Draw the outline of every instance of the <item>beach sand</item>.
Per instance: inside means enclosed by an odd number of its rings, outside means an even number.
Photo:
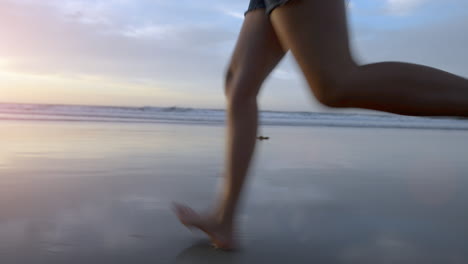
[[[171,201],[180,201],[200,210],[212,205],[222,179],[224,146],[224,127],[214,125],[134,124],[75,122],[38,122],[2,121],[0,135],[0,264],[19,263],[233,263],[468,263],[467,239],[468,235],[468,133],[464,131],[267,126],[261,128],[261,134],[271,139],[259,142],[239,220],[241,249],[232,253],[213,250],[202,233],[192,234],[179,223],[170,208]]]

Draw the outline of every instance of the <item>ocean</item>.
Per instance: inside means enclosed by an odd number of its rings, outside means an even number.
[[[58,121],[89,122],[154,123],[202,124],[225,124],[225,111],[218,109],[208,109],[173,107],[154,107],[150,106],[142,107],[96,106],[66,105],[40,104],[22,104],[0,103],[0,120]],[[423,129],[468,130],[468,120],[461,118],[417,117],[387,114],[367,114],[333,113],[297,112],[263,111],[260,114],[260,124],[267,126],[314,126],[337,127],[378,128],[400,128]]]

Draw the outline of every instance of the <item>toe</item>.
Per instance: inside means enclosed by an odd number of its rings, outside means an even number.
[[[194,210],[187,206],[175,203],[173,205],[173,209],[175,212],[175,213],[181,222],[186,225],[190,224],[194,224],[194,223],[199,217],[199,216]]]

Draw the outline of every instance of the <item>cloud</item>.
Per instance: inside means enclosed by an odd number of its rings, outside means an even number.
[[[135,38],[149,38],[164,39],[168,37],[176,31],[177,31],[177,27],[173,25],[158,25],[152,24],[154,25],[134,26],[129,26],[118,32],[126,37]]]
[[[220,11],[224,14],[226,15],[237,19],[244,20],[244,17],[245,19],[244,13],[236,11],[230,10],[223,8],[221,8]]]
[[[427,1],[428,0],[387,0],[387,5],[386,9],[389,14],[398,15],[407,15],[414,11],[415,10]]]
[[[111,23],[107,13],[108,9],[106,4],[102,2],[93,2],[87,3],[83,1],[63,1],[54,3],[57,7],[67,18],[86,24],[109,24]]]
[[[23,6],[13,4],[8,8],[0,8],[0,16],[10,23],[0,23],[0,56],[9,61],[8,67],[12,71],[49,74],[72,75],[87,74],[123,77],[134,79],[149,78],[167,81],[174,80],[189,79],[207,82],[206,76],[216,74],[222,75],[223,70],[228,55],[217,51],[224,49],[225,45],[232,46],[236,36],[236,32],[217,25],[209,25],[201,23],[158,24],[151,22],[146,25],[137,25],[114,22],[110,24],[84,24],[79,21],[74,21],[63,22],[64,18],[53,9],[48,7],[31,4],[29,8],[34,11],[24,16]]]

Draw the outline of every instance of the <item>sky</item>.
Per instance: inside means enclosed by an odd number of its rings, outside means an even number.
[[[136,106],[171,106],[213,108],[225,108],[224,75],[241,26],[244,18],[243,14],[248,5],[248,0],[41,0],[0,0],[0,102]],[[468,78],[468,0],[351,0],[348,9],[348,16],[353,54],[357,61],[363,64],[382,61],[402,61],[430,65]],[[260,107],[265,110],[308,111],[333,111],[320,105],[312,96],[299,69],[292,56],[288,54],[266,81],[261,91],[259,99]]]

